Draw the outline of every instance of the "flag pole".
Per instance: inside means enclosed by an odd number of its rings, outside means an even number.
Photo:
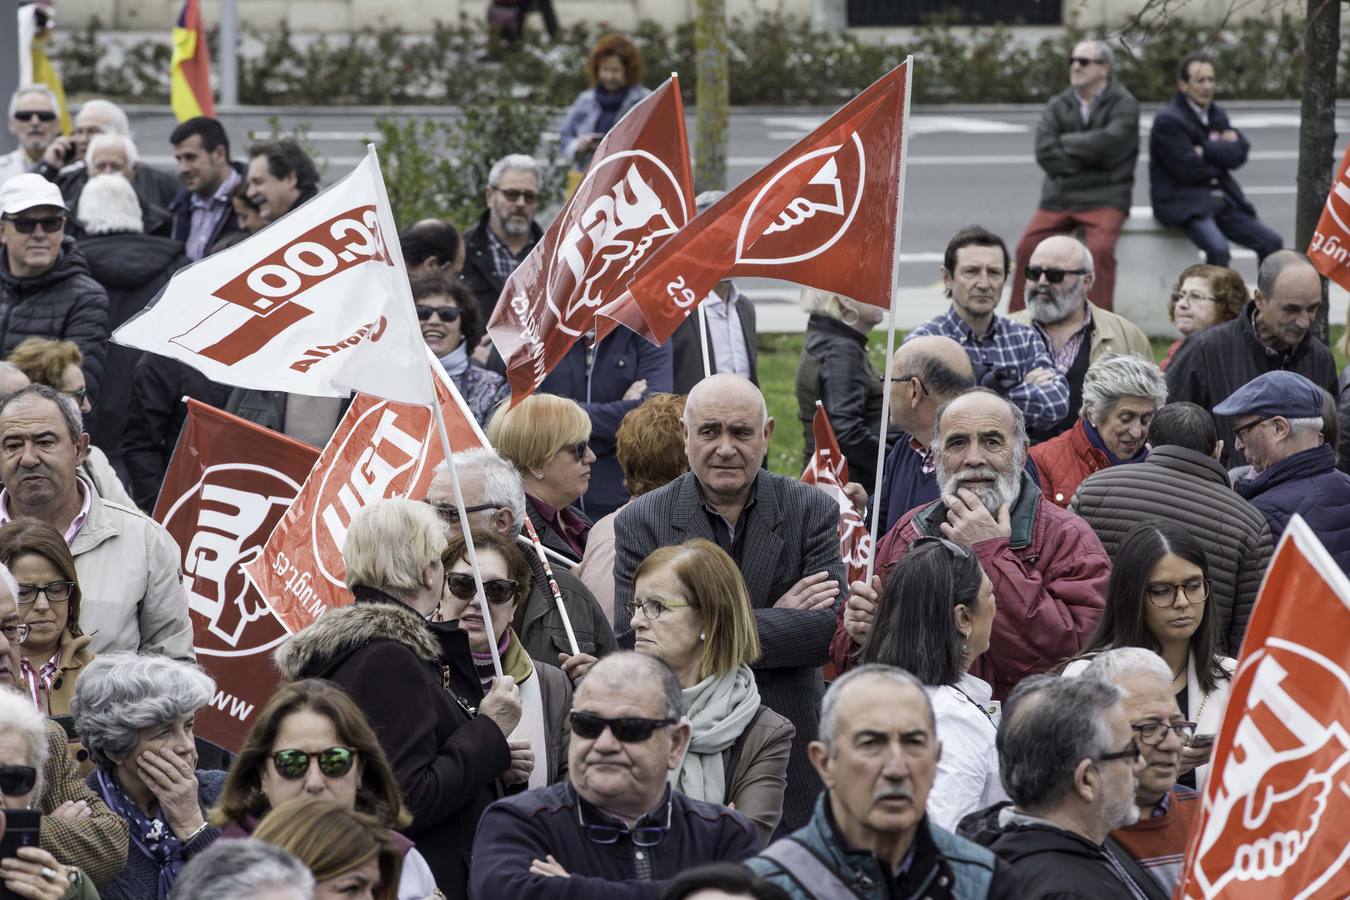
[[[705,379],[712,374],[710,353],[707,328],[708,329],[705,306],[706,298],[700,302],[697,308],[699,333],[703,364],[704,375]]]
[[[883,400],[879,433],[879,443],[874,484],[872,517],[869,529],[873,552],[868,556],[865,579],[869,586],[873,575],[880,517],[879,505],[884,475],[891,397],[892,392],[890,379],[891,363],[894,352],[895,324],[895,311],[901,238],[902,214],[908,139],[908,126],[911,90],[913,78],[913,55],[906,58],[906,83],[901,128],[900,160],[897,193],[896,224],[891,271],[891,292],[887,320],[887,343],[883,369]]]
[[[528,533],[528,541],[533,547],[543,567],[556,607],[560,614],[573,656],[580,653],[571,622],[559,587],[553,574],[552,568],[544,552],[544,548],[528,515],[523,518],[522,525]]]

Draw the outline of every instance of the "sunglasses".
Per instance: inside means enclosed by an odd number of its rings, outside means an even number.
[[[1084,269],[1068,270],[1056,268],[1044,268],[1037,266],[1027,266],[1024,271],[1026,279],[1031,282],[1038,282],[1043,274],[1049,284],[1057,284],[1062,283],[1067,275],[1084,275],[1089,271]]]
[[[288,780],[296,780],[304,777],[309,770],[311,757],[317,759],[321,773],[328,777],[343,777],[351,771],[356,758],[357,750],[345,747],[333,747],[313,754],[297,749],[287,749],[275,752],[272,756],[273,765],[280,776]]]
[[[417,304],[415,307],[418,320],[422,322],[429,321],[434,314],[443,322],[455,322],[460,316],[462,311],[457,307],[436,307],[427,305]]]
[[[1101,60],[1075,56],[1071,56],[1069,59],[1070,66],[1075,64],[1083,66],[1087,66],[1099,63],[1102,61]]]
[[[64,228],[66,220],[65,216],[55,216],[42,219],[28,219],[6,218],[20,234],[31,234],[39,228],[47,234],[54,234],[59,232]]]
[[[14,118],[22,122],[36,120],[42,122],[50,122],[55,121],[57,117],[57,113],[52,111],[15,111]]]
[[[578,822],[589,840],[596,844],[611,845],[618,843],[622,838],[627,837],[635,847],[653,847],[659,845],[670,828],[672,819],[673,799],[667,799],[667,817],[665,825],[639,825],[631,829],[618,825],[588,823],[583,819],[581,803],[576,806]]]
[[[24,795],[32,791],[36,782],[36,768],[31,766],[3,765],[0,769],[0,793],[11,797]]]
[[[506,198],[509,202],[516,203],[522,200],[527,204],[532,205],[536,203],[538,199],[538,193],[533,191],[526,191],[511,189],[501,189],[496,187],[492,188]]]
[[[491,604],[500,605],[510,603],[516,598],[519,585],[514,579],[490,579],[483,582],[484,591],[487,599]],[[473,600],[477,593],[472,573],[450,573],[447,577],[447,584],[452,595],[461,600]]]
[[[655,719],[634,717],[606,718],[587,712],[573,711],[569,714],[572,732],[581,738],[589,740],[598,739],[608,727],[616,739],[623,743],[641,743],[649,740],[656,729],[677,724],[680,720],[676,718]]]
[[[566,445],[558,450],[559,453],[565,450],[569,451],[574,455],[577,462],[584,461],[588,448],[589,440],[583,440],[571,445]]]

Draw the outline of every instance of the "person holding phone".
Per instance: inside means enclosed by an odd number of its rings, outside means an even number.
[[[651,92],[641,84],[643,74],[641,52],[635,43],[625,36],[611,33],[601,37],[589,54],[585,67],[590,87],[579,95],[567,112],[559,129],[562,154],[573,163],[576,172],[583,172],[589,164],[595,148],[607,132],[634,106]]]

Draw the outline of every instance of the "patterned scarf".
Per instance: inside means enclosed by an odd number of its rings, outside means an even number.
[[[102,798],[107,805],[127,822],[130,838],[144,855],[159,866],[157,890],[157,900],[166,900],[183,864],[182,856],[183,844],[162,818],[146,816],[124,792],[110,773],[99,768],[94,771]]]

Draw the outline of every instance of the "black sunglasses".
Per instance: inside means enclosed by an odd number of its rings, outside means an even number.
[[[457,307],[449,306],[439,307],[420,304],[415,304],[418,320],[423,322],[429,321],[434,314],[443,322],[455,322],[460,316],[462,311]]]
[[[15,112],[14,117],[17,121],[25,122],[30,121],[34,118],[41,122],[51,122],[57,120],[57,113],[52,111],[43,111],[39,110],[27,111],[20,110]]]
[[[344,776],[352,769],[357,753],[354,749],[343,747],[333,747],[316,753],[310,753],[296,749],[283,749],[272,754],[273,765],[280,776],[288,780],[296,780],[304,777],[309,770],[311,758],[317,759],[321,773],[326,776],[335,778]]]
[[[1037,266],[1027,266],[1024,271],[1025,276],[1027,280],[1034,283],[1039,281],[1043,274],[1049,284],[1057,284],[1062,283],[1067,275],[1083,275],[1089,272],[1085,269],[1068,270],[1057,268],[1045,268]]]
[[[677,724],[680,720],[676,718],[655,719],[635,717],[605,718],[588,712],[572,711],[570,715],[570,722],[573,733],[584,739],[592,740],[600,737],[608,727],[616,739],[624,743],[640,743],[649,740],[656,729]]]
[[[1070,56],[1069,61],[1070,65],[1077,64],[1084,66],[1092,65],[1101,62],[1101,60],[1075,56]]]
[[[0,793],[12,797],[24,795],[32,791],[35,785],[37,775],[35,767],[16,765],[0,765]]]
[[[39,228],[47,234],[54,234],[59,232],[64,228],[66,220],[65,216],[56,216],[40,219],[30,219],[6,218],[20,234],[31,234]]]
[[[495,187],[492,189],[501,194],[511,203],[516,203],[522,200],[527,204],[532,205],[536,203],[538,199],[538,193],[533,191],[525,191],[513,189],[503,189]]]
[[[566,445],[557,451],[569,450],[575,457],[578,463],[584,461],[588,448],[588,440],[583,440],[571,445]]]
[[[516,598],[519,585],[514,579],[490,579],[483,582],[484,590],[487,599],[491,604],[501,605],[512,602]],[[452,595],[461,600],[471,600],[477,595],[473,575],[469,573],[449,573],[447,577],[447,584]]]

